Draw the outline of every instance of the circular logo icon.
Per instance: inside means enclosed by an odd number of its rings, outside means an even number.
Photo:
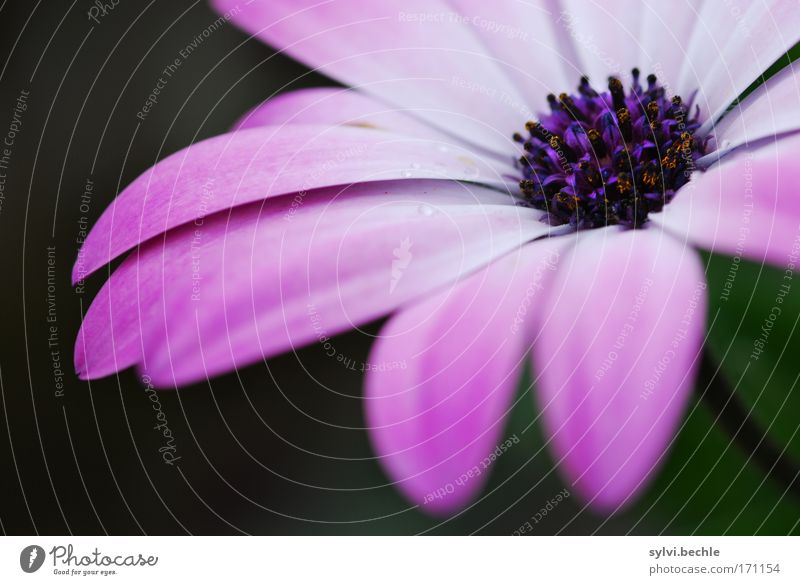
[[[32,573],[38,570],[43,564],[45,560],[45,552],[43,548],[37,545],[29,545],[22,550],[20,554],[20,565],[22,570],[27,573]]]

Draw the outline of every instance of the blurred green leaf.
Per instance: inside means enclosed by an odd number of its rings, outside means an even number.
[[[783,270],[720,256],[706,256],[709,287],[709,348],[721,367],[723,374],[771,440],[800,460],[800,437],[797,413],[800,409],[800,394],[795,383],[799,372],[800,337],[797,327],[800,316],[800,282],[795,282],[781,303],[776,302],[781,286],[785,283]],[[723,432],[703,401],[693,403],[690,414],[666,465],[640,508],[646,510],[650,508],[665,519],[666,532],[712,534],[776,534],[797,533],[800,516],[800,502],[775,481]],[[756,359],[752,356],[754,344],[774,305],[783,310],[771,330],[764,350]],[[732,282],[728,295],[724,294],[726,280]]]

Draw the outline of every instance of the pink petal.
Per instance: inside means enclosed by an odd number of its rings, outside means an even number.
[[[702,265],[696,252],[654,229],[620,232],[613,230],[596,230],[579,238],[571,254],[565,255],[545,303],[541,333],[533,351],[540,406],[559,466],[571,485],[596,509],[608,512],[631,501],[657,467],[674,436],[692,386],[705,326],[706,287]]]
[[[800,129],[800,70],[790,65],[774,76],[750,94],[739,104],[716,124],[713,131],[716,139],[717,150],[705,157],[705,161],[712,161],[743,145],[752,144],[762,139],[775,137],[781,134],[789,133]]]
[[[510,165],[480,158],[468,151],[406,136],[359,128],[293,125],[281,127],[264,127],[230,133],[197,143],[161,161],[129,185],[106,210],[88,236],[73,270],[73,280],[79,280],[138,244],[177,226],[228,208],[278,195],[306,191],[324,186],[400,178],[445,178],[503,185],[502,174],[514,172]]]
[[[518,442],[518,437],[504,435],[505,418],[513,398],[523,357],[529,347],[543,290],[559,261],[558,247],[553,240],[535,242],[495,262],[459,284],[399,312],[386,324],[370,355],[366,386],[366,414],[374,447],[392,480],[408,499],[434,515],[449,514],[469,504],[485,483],[490,462]]]
[[[317,0],[272,0],[243,3],[238,0],[213,0],[218,12],[228,12],[237,25],[309,66],[354,88],[373,95],[388,103],[414,112],[416,116],[470,142],[506,154],[513,145],[510,136],[526,122],[512,104],[524,103],[523,98],[492,61],[468,24],[442,0],[413,0],[374,2],[347,0],[324,2]]]
[[[537,117],[536,111],[548,111],[547,94],[573,90],[578,84],[580,73],[574,69],[574,64],[561,52],[555,22],[559,15],[547,0],[533,0],[489,3],[484,0],[451,0],[450,4],[466,19],[466,25],[474,32],[496,60],[497,65],[515,84],[526,101],[515,105],[519,110],[521,119],[533,119]]]
[[[797,195],[797,187],[800,177],[797,157],[800,147],[800,136],[794,135],[762,146],[754,150],[740,150],[723,159],[722,163],[703,173],[695,173],[692,179],[660,213],[651,215],[652,221],[684,239],[711,251],[785,266],[797,252],[800,241],[800,199]]]
[[[348,89],[323,87],[299,90],[277,95],[251,110],[236,123],[233,129],[245,129],[262,126],[281,126],[285,124],[310,124],[334,126],[340,125],[389,131],[399,134],[406,134],[420,138],[451,142],[447,135],[437,131],[433,127],[394,107],[387,105],[364,93]]]
[[[667,88],[670,95],[681,95],[686,99],[695,88],[696,84],[683,87],[677,85],[682,67],[688,58],[686,52],[689,41],[698,22],[697,12],[704,0],[674,0],[667,2],[660,0],[643,0],[642,19],[639,36],[640,46],[640,67],[644,74],[654,73]]]
[[[279,197],[232,210],[168,232],[164,237],[146,243],[114,272],[87,314],[76,348],[76,365],[83,378],[99,377],[139,362],[156,385],[167,386],[200,380],[335,334],[382,315],[418,296],[462,277],[549,229],[538,221],[539,212],[511,205],[510,196],[487,189],[444,181],[395,181],[313,191],[302,197]],[[393,282],[393,262],[406,241],[414,258]]]
[[[629,74],[632,68],[645,65],[638,62],[640,42],[639,32],[641,24],[643,8],[640,0],[606,0],[602,2],[581,0],[563,0],[559,3],[562,9],[556,18],[556,25],[562,35],[570,40],[578,61],[574,64],[576,80],[580,74],[586,74],[598,89],[603,88],[609,75]]]
[[[796,2],[783,0],[763,0],[756,2],[748,0],[727,0],[723,2],[708,1],[701,7],[692,38],[688,44],[687,55],[678,85],[684,88],[700,88],[697,101],[709,122],[717,118],[749,85],[755,81],[775,62],[800,40],[800,8]]]

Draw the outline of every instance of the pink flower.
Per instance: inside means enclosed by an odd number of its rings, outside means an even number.
[[[800,201],[796,192],[800,120],[797,77],[789,66],[729,110],[741,94],[800,37],[800,8],[795,1],[690,2],[561,0],[492,3],[475,0],[382,2],[281,0],[214,0],[217,9],[248,32],[350,87],[303,90],[276,96],[247,114],[232,132],[193,145],[163,160],[128,186],[98,221],[80,253],[73,277],[79,280],[129,251],[93,302],[76,341],[75,364],[81,378],[98,378],[135,365],[163,388],[191,383],[315,342],[390,314],[366,366],[366,417],[376,452],[400,491],[433,514],[448,514],[465,506],[480,492],[490,463],[509,446],[503,429],[522,370],[531,354],[539,408],[557,462],[569,485],[597,510],[611,512],[631,501],[653,475],[673,439],[695,378],[704,337],[706,312],[705,271],[695,247],[793,269],[800,251]]]

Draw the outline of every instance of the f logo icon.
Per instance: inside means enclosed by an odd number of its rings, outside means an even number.
[[[32,573],[38,570],[44,562],[45,558],[45,552],[43,548],[37,545],[31,545],[24,548],[20,554],[20,565],[22,570],[27,573]]]

